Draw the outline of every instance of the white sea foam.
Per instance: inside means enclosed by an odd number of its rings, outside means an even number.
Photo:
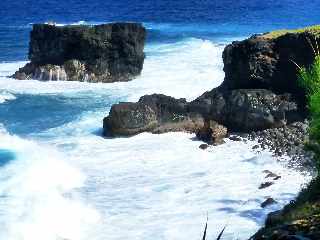
[[[187,41],[171,45],[164,45],[149,47],[146,49],[148,55],[145,61],[144,68],[141,76],[129,82],[122,82],[110,84],[96,83],[70,82],[57,82],[53,81],[49,82],[15,80],[4,77],[14,73],[14,71],[25,64],[25,62],[13,63],[4,63],[0,64],[0,89],[8,90],[12,92],[37,94],[40,93],[60,93],[86,91],[90,90],[107,92],[116,96],[129,94],[128,100],[135,101],[144,94],[161,93],[177,97],[186,97],[190,100],[198,96],[203,92],[219,85],[222,81],[224,76],[222,70],[222,62],[221,58],[223,47],[206,40],[194,39],[190,39]]]
[[[198,148],[200,142],[191,140],[194,136],[189,134],[181,133],[171,133],[160,135],[154,135],[145,133],[131,138],[106,139],[93,135],[83,137],[75,136],[53,140],[51,144],[65,149],[71,162],[79,164],[88,177],[86,184],[87,197],[90,202],[94,203],[102,216],[100,224],[101,228],[97,239],[122,239],[129,236],[133,239],[200,239],[207,211],[209,215],[209,238],[214,239],[225,224],[229,223],[224,239],[244,239],[248,237],[262,225],[266,215],[269,211],[278,209],[291,200],[299,190],[301,185],[310,179],[302,174],[285,168],[267,152],[256,154],[250,149],[255,143],[251,142],[247,144],[228,141],[223,145],[204,151]],[[259,185],[266,180],[263,170],[269,169],[283,177],[269,188],[264,190],[258,190]],[[270,196],[277,200],[278,204],[266,209],[261,209],[260,204]]]
[[[250,149],[254,143],[231,142],[203,151],[198,148],[200,142],[193,140],[194,135],[183,133],[171,133],[160,135],[154,135],[146,133],[130,138],[105,139],[97,134],[101,127],[101,121],[105,113],[87,110],[77,120],[32,136],[32,140],[26,140],[10,135],[0,128],[0,148],[14,151],[18,158],[0,169],[0,221],[2,228],[0,232],[0,239],[21,240],[65,239],[72,240],[86,239],[99,240],[112,240],[129,238],[136,240],[147,239],[160,240],[201,239],[207,211],[209,216],[209,239],[214,239],[225,224],[229,223],[223,239],[245,239],[257,230],[263,223],[265,217],[268,212],[280,208],[295,196],[302,184],[308,182],[310,178],[292,170],[287,169],[267,152],[255,153]],[[117,100],[119,96],[127,100],[136,101],[141,95],[158,92],[178,97],[185,97],[189,100],[220,84],[223,78],[221,54],[223,47],[208,41],[197,39],[191,39],[179,43],[147,46],[147,57],[142,75],[131,82],[106,84],[97,83],[21,81],[5,78],[25,63],[0,63],[0,89],[10,93],[79,95],[86,90],[88,101],[95,101],[93,96],[107,94]],[[259,185],[266,180],[262,171],[268,169],[282,176],[274,185],[264,190],[258,190]],[[262,210],[259,206],[269,195],[279,202],[275,205]]]
[[[17,159],[9,163],[0,169],[1,178],[0,191],[0,197],[1,215],[0,220],[1,224],[0,239],[35,239],[46,239],[51,240],[60,239],[88,239],[88,235],[100,219],[97,211],[86,204],[84,200],[80,200],[75,190],[82,187],[86,177],[75,167],[66,162],[62,154],[50,147],[39,145],[31,141],[24,140],[18,137],[9,135],[2,129],[0,135],[1,140],[0,145],[0,149],[6,149],[16,153]]]
[[[7,91],[0,91],[0,104],[10,100],[13,100],[17,98],[12,94]]]

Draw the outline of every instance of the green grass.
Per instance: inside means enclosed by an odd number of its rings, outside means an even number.
[[[298,77],[299,83],[305,90],[306,92],[308,108],[310,113],[310,120],[311,120],[309,128],[310,140],[306,143],[306,147],[310,150],[314,151],[316,155],[315,159],[319,177],[318,175],[304,190],[302,190],[296,200],[288,205],[284,208],[281,215],[276,222],[278,224],[309,224],[313,221],[320,223],[320,146],[320,56],[318,46],[313,46],[315,57],[313,64],[308,67],[299,67]],[[320,25],[315,28],[320,30]]]
[[[311,182],[308,186],[308,187],[302,190],[299,195],[295,202],[292,203],[288,205],[284,208],[283,221],[286,222],[290,222],[301,219],[320,214],[320,205],[319,201],[320,193],[320,178],[318,177],[311,181]]]
[[[312,65],[308,68],[304,67],[300,67],[299,70],[298,79],[301,86],[306,90],[308,107],[310,114],[311,121],[309,130],[310,138],[310,142],[307,146],[317,154],[315,158],[317,167],[318,167],[318,172],[320,172],[320,147],[319,149],[320,143],[320,57],[319,50],[317,44],[313,47],[315,54],[315,59]]]
[[[300,192],[296,200],[287,205],[282,211],[280,215],[274,218],[266,232],[271,231],[271,235],[275,227],[277,230],[277,226],[290,225],[294,226],[302,231],[310,231],[311,227],[318,226],[316,227],[320,232],[320,162],[320,52],[317,43],[313,46],[315,57],[313,64],[308,67],[299,67],[298,77],[299,83],[305,90],[306,94],[308,107],[310,114],[310,123],[309,132],[310,138],[306,145],[307,149],[314,151],[316,156],[315,159],[318,172],[318,176],[310,182],[308,186]],[[320,30],[320,26],[306,28],[312,30]],[[278,31],[273,34],[276,35],[280,35],[284,32]],[[295,30],[296,33],[304,30]]]
[[[320,25],[314,25],[309,27],[298,29],[286,29],[278,30],[267,33],[262,36],[265,38],[272,39],[277,38],[284,35],[288,33],[296,33],[309,32],[313,34],[317,37],[320,37]]]

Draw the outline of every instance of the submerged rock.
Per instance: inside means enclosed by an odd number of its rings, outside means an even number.
[[[112,23],[94,26],[87,26],[83,25],[75,26],[57,26],[50,24],[34,24],[30,35],[29,54],[29,58],[31,62],[27,64],[12,76],[17,79],[58,80],[101,82],[128,81],[141,73],[145,56],[143,52],[146,34],[145,28],[141,24],[135,23]]]

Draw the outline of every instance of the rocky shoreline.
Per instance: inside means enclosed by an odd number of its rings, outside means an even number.
[[[248,135],[248,140],[255,140],[259,143],[253,147],[256,150],[263,150],[267,149],[271,151],[275,156],[280,158],[284,156],[290,157],[287,162],[288,167],[298,169],[298,170],[311,172],[315,171],[314,153],[306,149],[305,144],[309,139],[308,129],[309,125],[307,120],[303,122],[295,122],[291,124],[278,128],[268,129],[261,131],[253,132]]]
[[[315,174],[316,165],[314,158],[314,154],[305,148],[305,144],[308,140],[308,111],[306,107],[305,90],[299,86],[297,76],[298,66],[309,66],[314,60],[314,49],[312,49],[312,42],[316,41],[319,33],[317,28],[310,28],[293,31],[281,31],[259,35],[255,35],[243,41],[236,41],[226,47],[223,54],[225,78],[221,86],[205,93],[193,101],[188,103],[185,99],[175,99],[168,96],[156,94],[143,96],[137,103],[121,103],[113,105],[108,116],[103,121],[104,136],[131,136],[143,132],[161,133],[171,131],[185,131],[195,133],[198,138],[207,144],[200,144],[200,148],[205,149],[211,144],[215,145],[223,143],[223,139],[229,134],[229,138],[234,141],[256,140],[258,144],[252,148],[256,151],[267,149],[271,150],[277,158],[289,157],[288,167]],[[284,218],[274,226],[270,234],[268,224],[272,219],[272,214],[267,219],[266,226],[251,238],[255,240],[316,239],[320,238],[302,238],[306,235],[292,234],[287,228],[285,233],[280,231],[287,224]],[[273,203],[274,199],[269,199],[260,206],[264,207]],[[277,179],[282,176],[273,176],[271,172],[267,172]],[[261,188],[269,187],[266,182]],[[273,234],[279,230],[281,234]]]
[[[144,131],[157,132],[162,132],[175,130],[196,132],[198,127],[195,123],[213,121],[226,127],[229,131],[246,132],[277,128],[305,119],[307,115],[305,104],[305,91],[298,85],[297,74],[297,65],[306,66],[310,65],[314,58],[313,50],[310,46],[308,39],[316,39],[315,33],[308,31],[294,33],[288,33],[272,38],[268,34],[262,35],[255,35],[250,38],[240,42],[236,41],[226,47],[223,54],[225,77],[223,84],[219,87],[205,93],[190,103],[182,99],[177,99],[167,96],[155,94],[143,97],[136,103],[120,103],[112,106],[109,116],[104,119],[104,134],[109,135],[121,135],[130,136]],[[174,128],[166,127],[172,123]]]
[[[288,157],[288,167],[315,174],[316,163],[313,154],[304,147],[309,140],[308,133],[308,110],[306,106],[305,90],[298,85],[297,66],[310,66],[315,58],[312,44],[320,34],[320,31],[309,28],[302,30],[255,35],[242,41],[236,41],[225,47],[223,55],[225,78],[222,85],[203,94],[191,102],[159,94],[146,95],[141,97],[138,102],[122,102],[112,106],[109,115],[103,119],[103,135],[111,137],[130,136],[144,132],[150,132],[156,134],[175,131],[182,131],[194,133],[198,139],[204,142],[199,148],[205,149],[210,145],[223,144],[225,138],[235,141],[255,140],[258,144],[252,148],[256,151],[270,149],[277,158]],[[113,23],[94,26],[68,26],[60,27],[49,24],[35,24],[31,33],[31,39],[29,47],[29,56],[30,62],[16,72],[12,77],[18,79],[57,80],[101,82],[129,81],[141,73],[145,56],[143,51],[147,30],[139,23]],[[298,217],[292,217],[291,212],[298,207],[289,205],[284,210],[269,215],[265,227],[251,238],[256,240],[319,239],[320,230],[310,236],[311,228],[320,223],[318,216],[318,208],[304,218],[306,232],[300,235],[301,225],[295,223]],[[308,193],[306,198],[299,196],[297,200],[299,206],[310,206],[305,203],[311,200],[320,206],[320,200]],[[270,171],[265,171],[266,176],[276,181],[280,177]],[[310,185],[307,191],[317,192],[318,182]],[[274,200],[270,198],[261,204],[261,208],[273,204]],[[269,187],[272,182],[261,183],[260,189]]]

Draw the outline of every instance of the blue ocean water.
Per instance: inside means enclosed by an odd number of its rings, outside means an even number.
[[[320,19],[319,13],[320,7],[319,0],[311,0],[307,2],[302,0],[285,0],[281,1],[273,0],[260,1],[254,0],[186,0],[173,1],[169,0],[135,0],[131,1],[125,0],[112,1],[108,0],[87,1],[77,0],[64,1],[50,0],[41,1],[31,0],[18,1],[4,0],[0,4],[0,32],[1,36],[0,43],[0,61],[9,61],[26,59],[28,38],[32,23],[45,22],[51,20],[60,23],[72,23],[80,21],[85,21],[89,23],[99,23],[113,21],[136,21],[144,23],[152,28],[149,37],[150,42],[157,41],[174,42],[187,37],[214,38],[234,37],[273,30],[280,28],[294,28],[319,23]]]
[[[254,143],[228,143],[205,151],[198,150],[199,142],[191,140],[194,136],[184,133],[171,133],[160,135],[142,134],[129,138],[106,139],[101,136],[102,120],[108,113],[112,104],[122,101],[137,101],[143,94],[160,93],[190,100],[220,84],[224,77],[221,54],[225,45],[233,40],[242,39],[252,34],[283,28],[294,28],[320,23],[320,1],[285,0],[281,1],[227,0],[196,0],[172,1],[168,0],[68,1],[46,0],[42,1],[28,0],[19,1],[1,0],[0,6],[0,240],[45,240],[67,239],[72,240],[139,239],[200,239],[205,218],[209,214],[209,238],[214,239],[223,225],[230,222],[223,239],[246,239],[262,225],[267,213],[280,208],[294,197],[303,183],[308,182],[309,178],[293,170],[288,170],[267,151],[258,154],[250,149]],[[141,21],[149,31],[145,50],[147,56],[141,76],[129,82],[106,84],[99,83],[19,81],[6,77],[27,62],[29,34],[33,23],[54,21],[60,24],[96,24],[115,21]],[[262,171],[266,169],[271,169],[282,176],[281,180],[270,188],[270,192],[256,191],[264,176]],[[280,203],[270,208],[261,209],[260,204],[270,193]]]

